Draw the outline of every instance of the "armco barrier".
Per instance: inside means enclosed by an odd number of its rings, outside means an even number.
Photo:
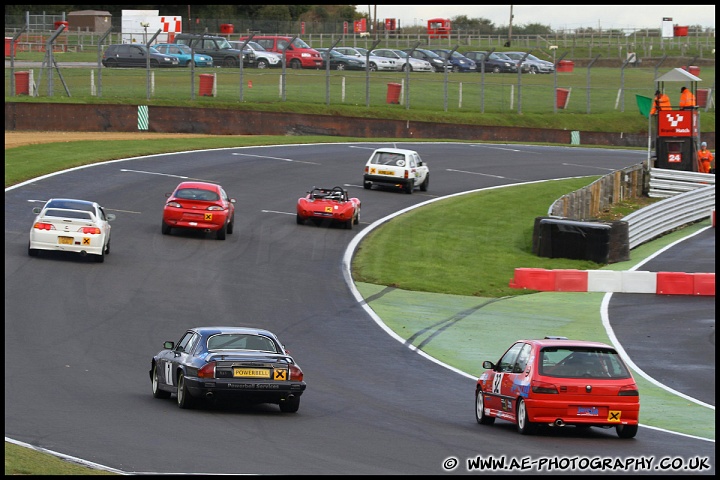
[[[692,295],[694,292],[694,281],[693,274],[674,272],[657,272],[657,288],[656,293],[670,295]]]
[[[631,293],[645,293],[669,295],[696,295],[715,296],[715,273],[650,272],[646,271],[616,271],[594,270],[589,271],[568,269],[549,270],[534,268],[517,268],[514,273],[514,277],[508,284],[510,288],[565,292],[608,292]]]

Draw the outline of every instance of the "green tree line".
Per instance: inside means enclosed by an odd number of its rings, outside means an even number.
[[[88,10],[107,11],[115,18],[120,18],[123,10],[131,9],[140,10],[159,10],[162,15],[173,11],[189,19],[231,19],[322,22],[351,22],[365,18],[372,21],[370,8],[348,5],[252,5],[238,4],[236,5],[57,5],[10,5],[5,8],[6,16],[23,16],[27,12],[34,14],[44,13],[48,15],[57,15],[78,11]],[[508,26],[496,26],[491,20],[484,18],[470,18],[465,15],[450,17],[454,29],[471,30],[480,34],[507,34]],[[530,34],[541,35],[553,33],[550,26],[536,23],[525,25],[513,25],[513,31],[517,34]],[[383,28],[383,22],[379,19],[378,24],[379,28]]]

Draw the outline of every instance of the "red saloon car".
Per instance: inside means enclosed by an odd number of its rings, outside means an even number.
[[[315,187],[304,196],[299,199],[297,203],[297,212],[296,219],[298,224],[304,224],[308,219],[317,224],[323,221],[328,221],[343,225],[347,229],[352,229],[353,224],[357,225],[359,222],[361,203],[358,198],[350,198],[347,191],[341,187],[337,186],[332,188],[321,188]]]
[[[225,240],[227,234],[232,234],[234,229],[235,199],[229,197],[220,185],[205,182],[189,181],[180,183],[172,193],[166,194],[167,200],[163,210],[162,233],[167,235],[174,228],[192,229],[215,233],[218,240]]]
[[[637,434],[640,406],[638,388],[629,369],[614,348],[604,343],[572,340],[561,337],[547,337],[541,340],[518,340],[503,355],[497,364],[484,360],[483,368],[488,369],[478,378],[475,392],[476,404],[476,419],[479,424],[492,425],[497,417],[515,423],[520,434],[534,434],[540,425],[555,427],[565,426],[615,428],[619,438],[632,438]]]

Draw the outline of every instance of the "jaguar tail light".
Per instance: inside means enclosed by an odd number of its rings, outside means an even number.
[[[292,381],[302,381],[304,377],[303,371],[301,370],[299,366],[293,364],[289,366],[289,379]]]
[[[55,226],[49,223],[38,222],[36,223],[35,223],[33,227],[34,229],[43,230],[55,230]]]
[[[102,233],[101,229],[97,227],[80,227],[79,231],[84,234],[98,234],[98,235]]]
[[[198,370],[198,377],[201,378],[215,378],[215,374],[216,362],[210,362]]]
[[[214,205],[207,207],[207,210],[212,211],[222,211],[223,209],[223,207],[215,205]]]
[[[410,171],[406,170],[404,172],[404,178],[407,179],[409,178],[409,172]]]

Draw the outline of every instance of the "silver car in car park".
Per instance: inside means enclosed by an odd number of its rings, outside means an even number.
[[[413,58],[416,58],[428,61],[434,68],[436,72],[443,72],[446,70],[445,59],[433,51],[425,49],[416,48],[412,50],[410,49],[403,49],[406,53],[411,54]],[[452,70],[452,66],[448,64],[447,69],[448,71]]]
[[[529,53],[523,62],[523,72],[528,72],[532,74],[541,74],[539,73],[548,74],[555,71],[553,62],[540,59]],[[520,61],[525,56],[525,52],[502,52],[513,60]]]
[[[400,65],[400,71],[404,71],[409,66],[410,71],[417,72],[434,72],[435,69],[429,62],[411,57],[404,51],[397,49],[389,49],[383,48],[373,50],[371,53],[377,56],[393,59]]]
[[[384,57],[380,57],[371,54],[369,57],[369,65],[371,71],[400,71],[401,65],[394,59]],[[345,55],[366,59],[367,58],[368,50],[360,47],[335,47],[333,50]]]
[[[256,66],[258,69],[273,68],[278,68],[282,66],[282,55],[275,52],[271,52],[267,50],[262,46],[256,42],[252,41],[247,41],[246,48],[250,49],[255,53],[256,61]],[[240,49],[245,41],[228,41],[234,49]]]

